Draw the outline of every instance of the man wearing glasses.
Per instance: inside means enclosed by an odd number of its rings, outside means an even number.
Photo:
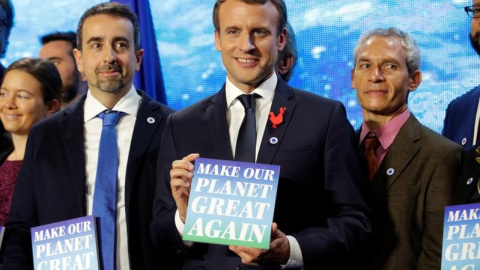
[[[480,106],[479,102],[480,92],[480,86],[478,86],[452,101],[448,106],[446,113],[442,135],[462,145],[467,150],[472,148],[476,144],[480,143],[480,127],[479,123],[480,115]],[[471,19],[471,31],[469,36],[471,45],[480,56],[480,0],[473,0],[472,5],[464,8],[465,11]]]
[[[460,175],[455,187],[452,202],[454,204],[480,203],[480,138],[479,128],[480,106],[479,102],[480,92],[480,86],[478,86],[451,102],[447,110],[444,129],[444,135],[457,141],[461,137],[466,138],[466,145],[462,140],[462,145],[469,150],[464,155]],[[465,10],[471,19],[471,28],[470,37],[471,45],[480,56],[480,0],[473,0],[473,6],[465,6]],[[473,136],[474,142],[474,147],[468,140]]]

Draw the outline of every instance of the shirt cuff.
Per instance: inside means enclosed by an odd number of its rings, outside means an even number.
[[[185,228],[185,224],[182,221],[179,215],[179,212],[177,208],[175,215],[175,224],[178,232],[183,238],[183,233]]]
[[[298,242],[293,236],[287,234],[287,238],[289,242],[290,248],[290,257],[286,265],[281,265],[282,270],[283,269],[294,268],[302,268],[303,266],[303,257],[302,255],[300,246]]]
[[[182,221],[179,215],[179,212],[177,208],[175,215],[175,224],[178,232],[181,238],[182,236],[183,238],[183,234],[185,229],[185,225]],[[191,241],[183,241],[184,245],[185,245],[188,247],[192,246],[193,244],[193,242]]]

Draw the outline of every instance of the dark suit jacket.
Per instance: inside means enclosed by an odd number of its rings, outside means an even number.
[[[319,269],[320,265],[338,265],[337,269],[343,269],[338,263],[344,263],[350,252],[362,246],[370,229],[369,212],[362,189],[365,183],[360,170],[353,129],[346,118],[344,106],[339,102],[329,100],[307,92],[291,88],[280,79],[276,88],[271,110],[277,114],[280,107],[286,107],[283,124],[274,129],[268,120],[257,159],[257,163],[276,164],[281,166],[274,219],[279,229],[288,235],[294,236],[298,241],[303,255],[304,269]],[[163,135],[159,160],[158,176],[160,182],[157,188],[154,210],[155,215],[152,230],[156,243],[173,249],[186,260],[184,269],[236,269],[241,263],[239,257],[229,251],[227,246],[195,243],[192,247],[186,248],[178,235],[174,222],[176,207],[171,194],[169,173],[173,160],[180,159],[191,153],[199,153],[201,157],[232,160],[232,154],[226,117],[226,102],[224,87],[220,92],[200,102],[170,116]],[[278,137],[278,144],[268,143],[271,137]]]
[[[372,189],[374,200],[374,231],[375,239],[371,253],[374,259],[370,269],[400,270],[417,269],[440,269],[442,244],[444,206],[450,204],[453,184],[460,166],[462,151],[461,147],[420,124],[412,114],[400,130],[389,149],[372,182]]]
[[[470,91],[455,99],[448,105],[444,122],[444,126],[442,131],[442,135],[457,143],[462,145],[466,149],[472,149],[474,133],[476,132],[474,129],[476,115],[480,93],[480,85]]]
[[[4,161],[13,150],[13,143],[12,143],[10,134],[6,131],[4,127],[2,122],[0,120],[0,163],[1,165]],[[0,64],[0,85],[2,82],[5,71],[5,67],[4,66]]]
[[[455,185],[452,203],[453,205],[475,203],[479,203],[480,201],[479,185],[480,175],[480,146],[476,144],[476,146],[465,152],[464,156],[462,160],[462,165],[460,173]]]
[[[32,269],[32,260],[30,234],[31,227],[74,218],[86,215],[84,128],[84,98],[78,103],[40,122],[32,128],[28,139],[25,157],[18,179],[2,248],[4,266],[0,269]],[[131,269],[171,269],[162,258],[163,254],[153,246],[148,228],[152,218],[152,208],[156,183],[155,176],[161,133],[171,109],[153,100],[143,93],[136,120],[130,149],[126,176],[125,191],[127,225],[130,262]],[[156,121],[151,124],[146,120],[152,116]]]
[[[3,164],[3,163],[13,151],[14,149],[10,134],[7,131],[3,130],[4,131],[0,131],[0,165]],[[0,120],[0,124],[1,126],[1,122]],[[3,127],[4,126],[0,127],[3,128]]]

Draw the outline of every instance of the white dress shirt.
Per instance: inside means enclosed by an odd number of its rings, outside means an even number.
[[[268,118],[272,103],[277,80],[276,74],[275,73],[250,94],[257,94],[259,97],[255,99],[255,108],[256,128],[257,132],[256,139],[256,146],[255,153],[257,158]],[[229,128],[230,145],[231,145],[233,155],[235,156],[236,141],[237,141],[239,131],[245,115],[245,110],[242,104],[237,98],[239,96],[245,94],[231,82],[227,77],[226,84],[227,121]]]
[[[118,152],[118,158],[119,162],[118,171],[117,196],[116,239],[116,269],[121,270],[130,270],[129,262],[128,245],[125,205],[125,182],[128,158],[133,132],[137,114],[141,99],[133,86],[128,93],[121,99],[117,103],[111,110],[124,112],[125,114],[119,121],[116,127],[117,132]],[[99,145],[102,129],[102,120],[96,116],[107,109],[108,109],[93,97],[88,90],[84,108],[85,147],[86,161],[86,203],[87,215],[92,215],[95,182],[98,160]]]
[[[266,126],[273,100],[274,94],[278,79],[275,71],[272,76],[263,83],[250,94],[258,94],[260,96],[255,99],[255,108],[256,128],[257,132],[256,139],[256,148],[255,153],[257,158]],[[235,149],[239,131],[245,114],[245,109],[237,97],[245,93],[235,86],[227,77],[225,89],[226,90],[227,116],[227,122],[229,129],[230,144],[231,146],[233,155],[235,156]],[[288,263],[282,267],[284,268],[303,267],[303,258],[298,241],[293,236],[287,235],[290,245],[290,257]],[[177,209],[175,217],[175,222],[178,231],[182,236],[185,228],[184,224],[181,220]],[[184,243],[188,246],[193,243],[185,241]]]

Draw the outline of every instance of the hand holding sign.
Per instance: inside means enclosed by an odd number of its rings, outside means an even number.
[[[196,159],[198,155],[190,155],[181,162],[174,162],[175,169],[172,169],[172,187],[180,216],[185,208],[187,208],[187,215],[183,240],[188,241],[239,246],[245,246],[256,248],[269,249],[271,241],[271,227],[273,216],[280,169],[279,165],[253,163],[201,158]],[[189,162],[195,158],[194,178]],[[181,189],[188,189],[188,194]],[[188,198],[189,202],[184,201]]]
[[[267,250],[257,248],[253,248],[240,246],[229,246],[229,249],[237,254],[242,259],[242,263],[247,264],[257,264],[267,262],[275,262],[281,264],[286,264],[290,256],[290,247],[289,242],[285,234],[279,230],[277,224],[274,222],[272,225],[272,230],[270,248]]]
[[[181,160],[177,160],[172,163],[172,168],[170,172],[171,181],[170,181],[172,193],[181,219],[184,224],[185,222],[187,209],[193,172],[194,168],[193,161],[199,157],[199,154],[190,154]]]

